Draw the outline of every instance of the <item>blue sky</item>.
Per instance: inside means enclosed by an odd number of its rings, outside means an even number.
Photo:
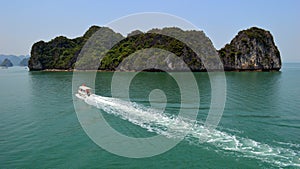
[[[300,44],[300,0],[267,0],[263,1],[259,0],[245,1],[232,0],[216,1],[210,0],[204,1],[198,0],[155,0],[147,1],[137,0],[125,1],[107,0],[103,1],[99,0],[50,0],[46,1],[38,0],[0,0],[0,54],[29,54],[32,44],[37,41],[42,40],[47,41],[59,35],[63,35],[71,38],[82,35],[91,25],[105,25],[111,21],[127,15],[142,12],[160,12],[167,13],[178,16],[187,20],[203,30],[212,41],[217,49],[221,48],[233,38],[239,30],[245,29],[253,26],[257,26],[269,30],[273,34],[276,44],[279,48],[284,62],[300,62],[300,56],[299,52]]]

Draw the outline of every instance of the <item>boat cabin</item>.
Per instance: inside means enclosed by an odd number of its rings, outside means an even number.
[[[79,95],[84,97],[89,96],[92,94],[91,90],[92,89],[84,85],[83,85],[79,87],[78,92]]]

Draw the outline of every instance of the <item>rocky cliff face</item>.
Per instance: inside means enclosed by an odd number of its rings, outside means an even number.
[[[257,71],[278,71],[281,67],[280,53],[275,44],[272,36],[270,32],[254,27],[246,30],[240,31],[236,37],[228,44],[217,52],[211,42],[202,31],[184,31],[178,28],[173,28],[153,29],[145,33],[137,30],[131,33],[125,38],[108,28],[104,28],[99,38],[103,41],[96,39],[95,48],[89,50],[88,58],[84,57],[78,58],[80,52],[87,41],[101,27],[93,26],[82,36],[74,39],[69,39],[63,36],[57,37],[49,42],[39,41],[32,46],[31,55],[28,66],[30,70],[59,69],[74,69],[74,65],[77,59],[81,66],[80,69],[97,69],[93,64],[99,59],[99,49],[110,49],[102,60],[98,70],[115,70],[120,65],[122,71],[134,71],[137,67],[145,65],[150,67],[153,59],[161,66],[167,67],[167,70],[178,71],[185,71],[182,64],[174,65],[171,62],[170,57],[163,58],[163,53],[158,50],[153,53],[141,53],[134,59],[130,59],[133,53],[143,49],[156,48],[168,51],[180,57],[188,66],[193,71],[206,71],[203,62],[211,70],[218,70],[222,68],[216,58],[220,57],[226,71],[248,71],[252,70]],[[195,50],[203,56],[200,60],[195,54]],[[115,45],[110,47],[111,42],[119,42]],[[127,64],[119,65],[124,60]],[[149,55],[154,56],[150,59]]]
[[[224,66],[224,70],[239,70],[237,71],[252,70],[265,71],[280,70],[281,66],[281,62],[280,53],[274,42],[273,38],[270,32],[256,27],[252,27],[252,28],[245,30],[239,32],[230,43],[225,45],[225,47],[219,50],[219,55],[222,60]]]

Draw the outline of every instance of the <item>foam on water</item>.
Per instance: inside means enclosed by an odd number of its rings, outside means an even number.
[[[134,124],[146,129],[150,132],[154,132],[158,134],[163,135],[169,138],[180,138],[185,137],[185,140],[189,141],[193,144],[197,145],[206,144],[210,144],[222,150],[227,151],[236,152],[240,157],[253,158],[258,159],[276,166],[284,167],[289,166],[300,167],[300,152],[289,148],[277,147],[271,146],[248,138],[244,138],[221,131],[204,127],[203,123],[196,121],[182,118],[172,115],[166,113],[162,113],[157,110],[146,107],[132,102],[124,101],[119,99],[94,95],[85,100],[87,103],[103,110],[109,114],[115,115]],[[206,138],[203,143],[203,138]]]

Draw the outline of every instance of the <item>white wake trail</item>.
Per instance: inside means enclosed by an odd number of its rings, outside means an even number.
[[[192,143],[198,145],[202,144],[201,139],[206,138],[204,143],[210,144],[222,150],[238,152],[241,157],[248,157],[258,159],[271,164],[282,167],[291,166],[300,167],[300,152],[290,149],[279,147],[273,147],[267,144],[261,143],[248,138],[245,138],[229,134],[223,131],[207,129],[199,122],[181,118],[177,116],[159,112],[158,110],[152,109],[132,102],[124,101],[120,99],[100,96],[96,95],[93,95],[84,101],[87,103],[105,111],[106,113],[115,115],[134,124],[146,129],[150,132],[154,132],[169,138],[180,138],[184,137],[188,140],[193,140]]]

